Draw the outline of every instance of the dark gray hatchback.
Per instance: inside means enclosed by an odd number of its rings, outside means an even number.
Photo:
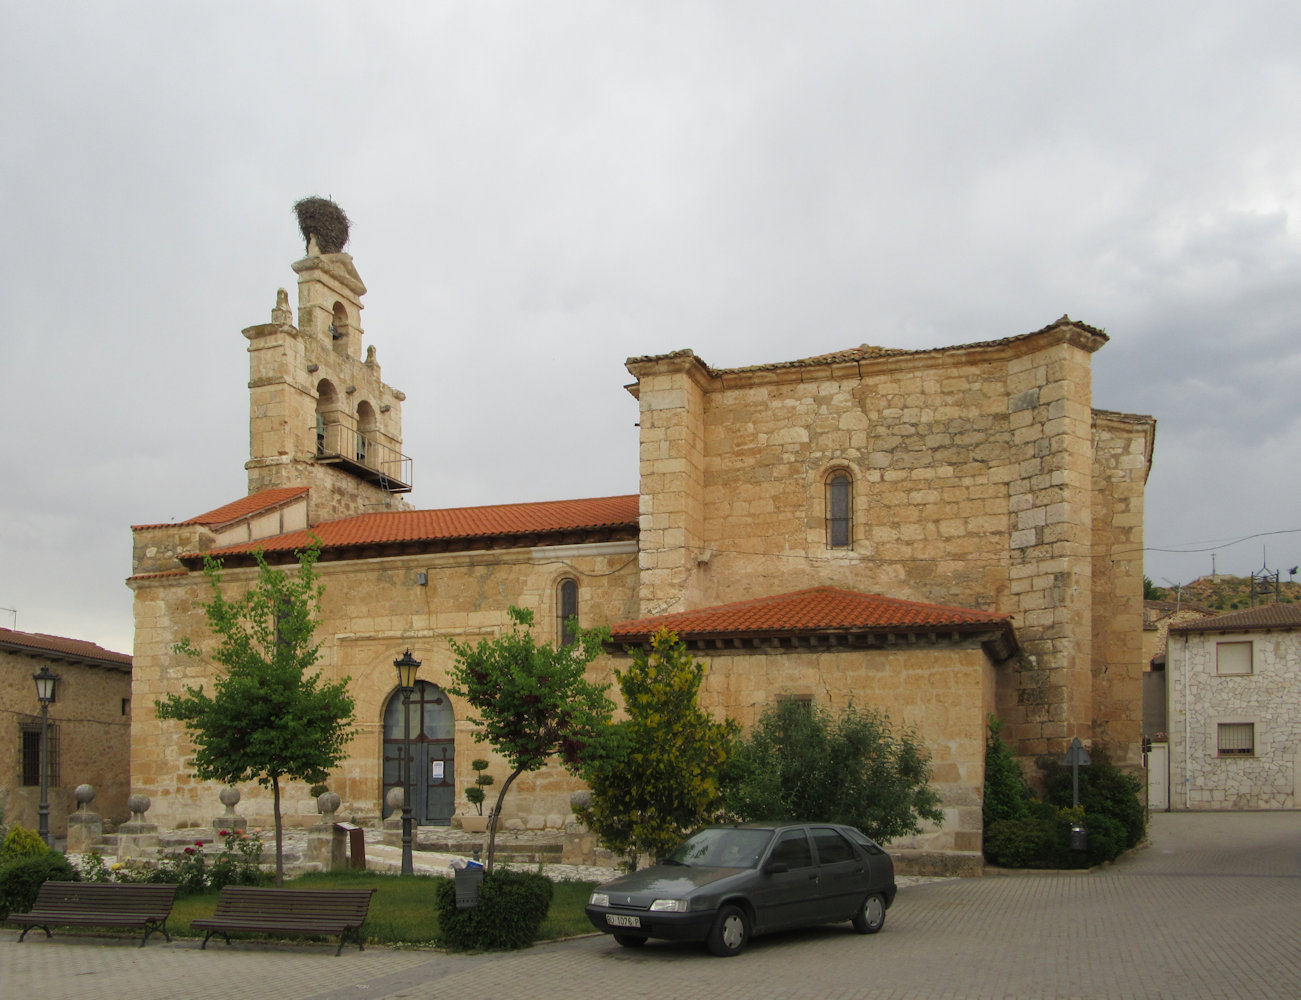
[[[642,945],[650,938],[706,942],[715,955],[738,955],[751,935],[825,923],[851,921],[858,932],[868,934],[880,931],[896,893],[893,864],[887,852],[856,828],[827,823],[749,824],[706,828],[692,835],[668,858],[655,865],[601,885],[593,892],[585,911],[594,926],[628,948]]]

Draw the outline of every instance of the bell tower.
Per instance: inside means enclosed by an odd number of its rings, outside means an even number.
[[[362,353],[361,300],[366,290],[349,254],[342,252],[348,238],[348,219],[341,209],[326,199],[308,198],[295,204],[307,256],[291,265],[298,276],[298,311],[296,327],[286,291],[280,288],[270,323],[245,328],[250,358],[250,458],[246,464],[250,494],[277,487],[309,486],[312,522],[360,513],[408,507],[399,495],[411,491],[411,460],[402,453],[401,405],[406,395],[383,383],[374,345]]]

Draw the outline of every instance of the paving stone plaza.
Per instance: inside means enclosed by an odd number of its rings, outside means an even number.
[[[1156,814],[1149,844],[1116,864],[1089,873],[991,876],[904,884],[881,934],[863,937],[840,925],[756,940],[736,959],[717,959],[698,947],[655,943],[635,951],[623,950],[604,934],[545,944],[517,953],[464,956],[425,950],[350,948],[338,959],[324,945],[279,945],[247,941],[200,951],[196,940],[152,941],[141,950],[132,939],[75,935],[65,931],[16,944],[17,930],[0,931],[0,975],[5,995],[76,1000],[120,996],[141,1000],[228,1000],[233,996],[302,1000],[459,997],[547,1000],[659,997],[960,1000],[964,998],[1179,998],[1293,998],[1301,996],[1301,812]]]

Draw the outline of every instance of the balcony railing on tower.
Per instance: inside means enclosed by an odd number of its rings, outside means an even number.
[[[391,493],[406,493],[412,490],[412,460],[374,436],[342,423],[316,425],[316,450],[318,463],[340,465],[350,473]]]

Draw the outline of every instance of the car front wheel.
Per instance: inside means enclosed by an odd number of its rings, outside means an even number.
[[[884,897],[879,892],[868,895],[853,920],[853,926],[856,931],[863,934],[873,934],[880,931],[885,921],[886,905]]]
[[[719,956],[728,957],[739,954],[744,948],[749,938],[749,924],[745,912],[737,906],[727,905],[720,910],[707,941],[710,951]]]

